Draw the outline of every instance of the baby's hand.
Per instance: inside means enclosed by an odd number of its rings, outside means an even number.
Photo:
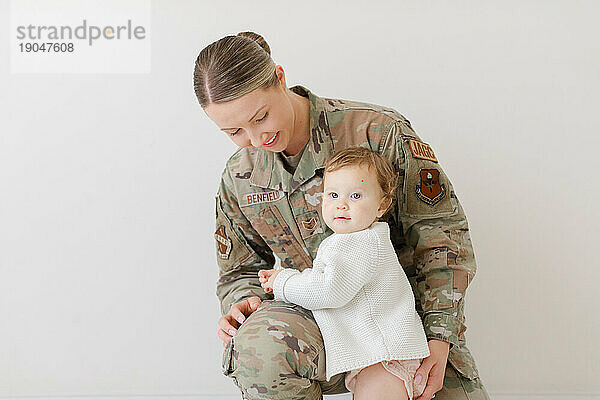
[[[273,293],[273,284],[276,277],[281,270],[272,269],[268,270],[261,270],[258,272],[259,280],[262,286],[266,293]]]

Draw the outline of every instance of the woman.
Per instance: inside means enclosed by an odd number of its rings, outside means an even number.
[[[320,210],[323,167],[333,152],[354,145],[363,145],[381,153],[391,160],[399,176],[397,202],[387,216],[394,246],[415,294],[417,310],[422,319],[431,355],[424,360],[415,375],[427,378],[427,388],[417,400],[444,399],[490,398],[479,378],[475,363],[465,344],[464,293],[477,271],[465,214],[431,147],[422,141],[412,129],[409,121],[393,109],[372,104],[319,97],[301,85],[287,89],[283,68],[273,62],[268,45],[261,36],[251,32],[244,32],[234,36],[227,36],[204,48],[195,62],[194,89],[200,104],[208,117],[241,148],[226,163],[216,201],[216,245],[220,274],[217,290],[223,316],[218,321],[218,335],[226,347],[223,356],[222,373],[233,378],[246,399],[321,399],[323,394],[345,393],[344,372],[325,381],[325,358],[323,340],[311,312],[297,305],[276,301],[262,290],[257,272],[274,266],[276,256],[284,266],[301,270],[311,266],[320,242],[332,233],[323,222]],[[386,374],[383,369],[367,368],[360,374]],[[374,392],[374,398],[386,396]]]

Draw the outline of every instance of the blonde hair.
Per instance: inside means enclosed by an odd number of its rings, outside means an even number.
[[[324,174],[338,170],[345,167],[354,166],[364,166],[375,171],[378,183],[383,193],[382,198],[389,202],[386,212],[393,205],[398,180],[397,174],[391,161],[377,152],[361,146],[349,147],[338,152],[326,163]]]
[[[234,36],[226,36],[205,47],[198,56],[195,63],[193,79],[194,83],[194,90],[200,104],[203,108],[212,103],[221,103],[236,99],[256,89],[273,87],[279,84],[279,80],[275,72],[275,64],[271,57],[270,47],[262,36],[252,32],[241,32]]]

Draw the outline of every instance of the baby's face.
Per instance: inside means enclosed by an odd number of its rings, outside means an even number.
[[[349,233],[359,231],[367,228],[386,211],[382,199],[382,191],[378,183],[375,171],[363,166],[349,166],[330,172],[325,173],[322,207],[322,213],[326,224],[336,233]]]

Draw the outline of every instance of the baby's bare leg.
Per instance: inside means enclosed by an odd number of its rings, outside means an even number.
[[[356,379],[355,389],[353,395],[353,399],[358,400],[386,400],[390,399],[397,400],[408,400],[408,395],[403,381],[385,369],[381,363],[377,363],[361,370]]]

